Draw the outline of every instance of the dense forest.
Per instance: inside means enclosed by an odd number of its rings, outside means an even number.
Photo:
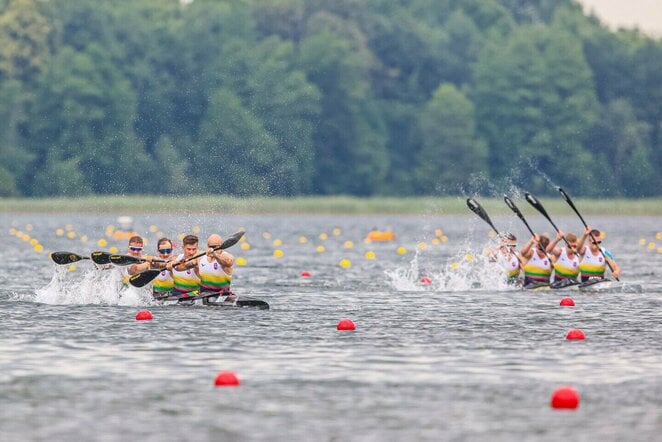
[[[516,185],[538,193],[551,192],[550,182],[569,188],[575,196],[662,196],[662,41],[633,30],[611,31],[571,0],[0,0],[0,196],[72,196],[84,194],[174,194],[281,195],[342,194],[362,196],[452,195]]]

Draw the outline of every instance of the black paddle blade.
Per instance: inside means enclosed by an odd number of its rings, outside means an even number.
[[[58,251],[50,253],[50,257],[56,264],[61,265],[71,264],[79,261],[83,259],[90,259],[71,252],[63,251]]]
[[[478,215],[482,219],[491,226],[494,231],[499,234],[498,230],[496,229],[488,215],[484,209],[477,201],[472,198],[468,198],[466,201],[467,205],[471,211]]]
[[[244,231],[238,231],[229,237],[225,240],[223,242],[218,248],[213,248],[216,249],[226,249],[234,245],[242,238],[245,233]]]
[[[100,251],[96,251],[91,253],[91,258],[94,263],[99,265],[103,265],[110,264],[110,258],[111,254],[107,252]]]
[[[143,262],[142,259],[127,255],[118,255],[114,254],[109,257],[111,263],[116,265],[123,266],[133,264],[138,264]]]
[[[507,206],[515,213],[520,217],[522,217],[522,213],[520,211],[511,199],[506,195],[504,195],[504,200]]]
[[[526,194],[525,192],[525,199],[544,216],[549,220],[549,216],[544,208],[540,202],[531,194],[527,192]]]
[[[143,287],[153,281],[159,274],[161,270],[150,269],[133,275],[129,279],[129,283],[133,286],[138,288]]]

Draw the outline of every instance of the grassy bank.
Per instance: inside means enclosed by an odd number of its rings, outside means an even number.
[[[385,197],[361,198],[341,196],[324,197],[270,198],[263,197],[241,198],[222,196],[200,196],[178,197],[152,196],[93,196],[76,198],[26,199],[0,198],[0,213],[46,213],[59,212],[88,213],[183,213],[187,212],[233,214],[409,214],[433,215],[470,214],[463,197],[441,197],[389,198]],[[582,214],[593,215],[662,215],[662,199],[627,200],[623,199],[578,199],[572,199]],[[547,196],[538,198],[550,214],[574,214],[567,203],[559,197]],[[490,215],[507,214],[511,213],[500,198],[488,198],[476,197]],[[514,198],[517,204],[524,213],[537,213],[523,199]]]

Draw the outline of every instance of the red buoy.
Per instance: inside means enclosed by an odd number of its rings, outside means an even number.
[[[585,335],[583,331],[579,329],[572,329],[566,334],[566,339],[571,340],[581,340],[585,339]]]
[[[151,320],[154,318],[153,317],[152,313],[148,310],[140,310],[136,315],[136,320]]]
[[[423,284],[431,284],[432,282],[431,278],[427,276],[424,276],[420,278],[420,283]]]
[[[300,276],[303,277],[310,277],[311,275],[312,274],[308,271],[305,271],[301,272]]]
[[[217,375],[213,384],[218,387],[223,386],[239,386],[240,382],[234,372],[230,371],[220,371]]]
[[[560,306],[575,306],[574,300],[573,299],[569,297],[566,297],[560,300]]]
[[[552,393],[551,400],[551,404],[552,408],[559,409],[575,409],[579,406],[580,398],[579,394],[574,388],[567,386],[563,386],[558,388]]]
[[[347,319],[342,319],[337,325],[337,330],[342,331],[351,331],[355,330],[355,325],[351,320]]]

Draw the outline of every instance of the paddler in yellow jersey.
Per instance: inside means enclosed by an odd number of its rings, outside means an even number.
[[[500,243],[497,249],[492,248],[485,251],[485,254],[490,262],[496,262],[505,271],[507,278],[507,282],[510,284],[516,284],[520,282],[520,274],[521,268],[520,261],[515,250],[517,246],[517,240],[515,235],[511,233],[502,233],[500,236]]]
[[[234,262],[234,256],[222,249],[214,250],[222,244],[222,237],[217,234],[211,234],[207,240],[207,251],[206,255],[199,258],[197,269],[198,275],[200,279],[200,295],[205,297],[203,303],[216,301],[220,295],[226,298],[222,301],[226,303],[233,303],[236,299],[236,295],[232,294],[231,289],[231,285]],[[216,296],[205,296],[210,294],[214,294]]]
[[[197,296],[199,288],[200,280],[196,269],[199,258],[184,262],[183,261],[191,258],[198,253],[198,237],[190,234],[185,236],[182,240],[182,245],[183,253],[177,256],[174,261],[170,262],[166,265],[166,269],[171,270],[173,278],[173,285],[172,294],[181,297],[193,297]]]
[[[521,260],[524,266],[524,286],[533,285],[549,284],[552,267],[551,261],[544,251],[549,243],[549,238],[545,235],[534,235],[523,247],[520,252]]]
[[[158,258],[161,260],[166,261],[165,263],[153,263],[151,268],[162,269],[161,273],[153,280],[153,295],[155,299],[164,299],[171,295],[174,285],[174,280],[172,274],[172,265],[169,270],[167,267],[168,262],[173,261],[173,242],[168,238],[165,237],[158,240],[157,245]]]
[[[556,287],[560,287],[576,283],[578,279],[580,271],[579,264],[580,260],[579,256],[576,252],[577,248],[577,237],[574,233],[565,234],[559,230],[555,239],[550,242],[546,249],[547,252],[552,261],[554,273],[552,285]],[[570,247],[555,247],[564,237]]]
[[[144,255],[142,254],[144,247],[144,240],[138,235],[130,237],[127,252],[129,256],[130,256],[144,260],[145,262],[119,267],[122,280],[122,285],[127,286],[129,285],[129,277],[142,271],[150,269],[153,258],[152,256]]]
[[[600,231],[587,226],[578,243],[577,249],[581,259],[579,264],[582,282],[586,282],[590,279],[603,279],[606,268],[608,263],[613,270],[612,274],[615,278],[619,278],[621,272],[620,268],[613,259],[613,255],[608,251],[601,247],[602,236]],[[588,237],[588,245],[583,245]]]

